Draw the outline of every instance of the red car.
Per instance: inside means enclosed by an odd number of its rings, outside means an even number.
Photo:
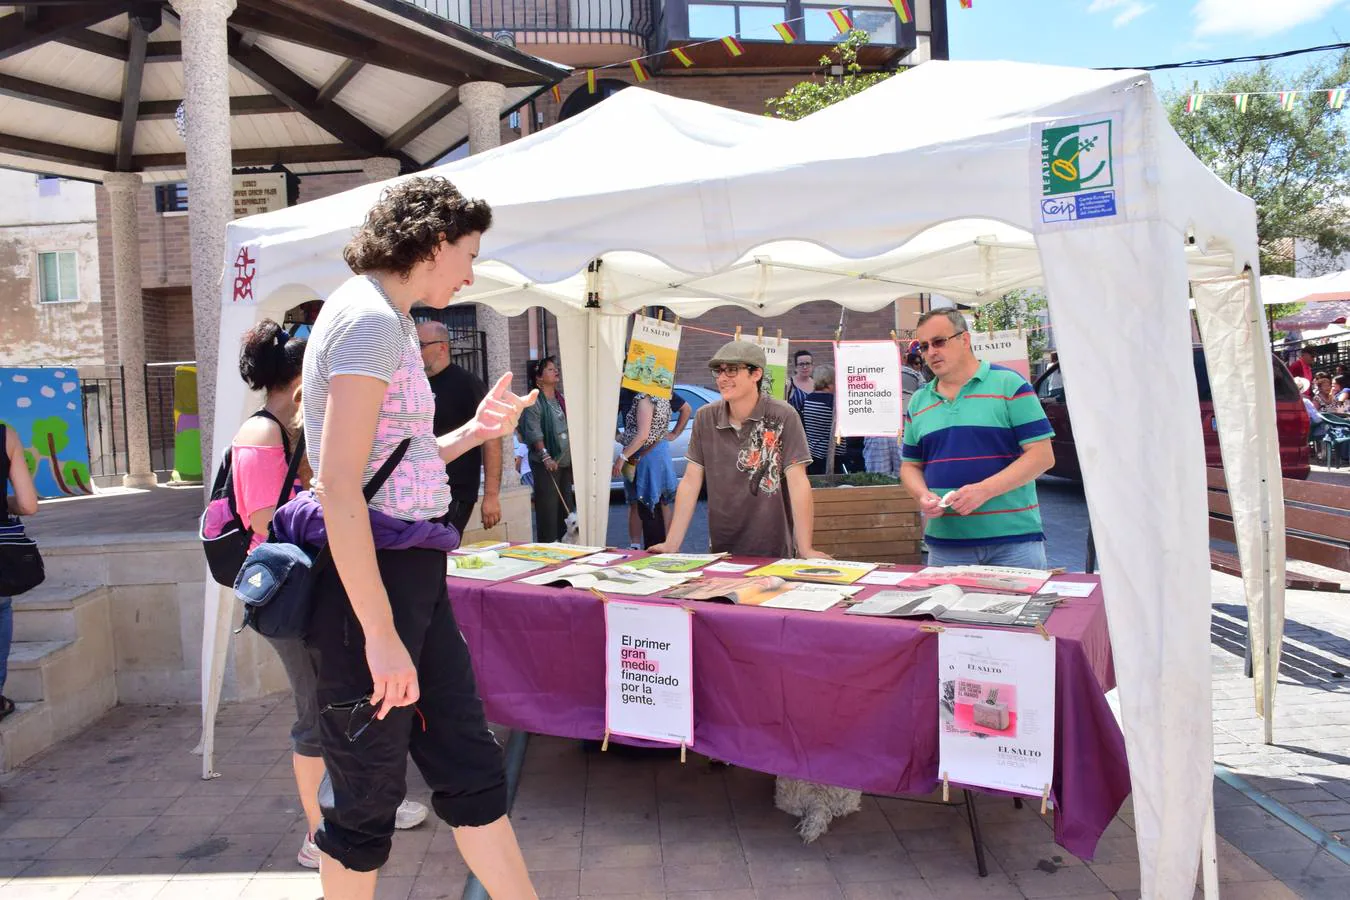
[[[1273,356],[1276,419],[1282,471],[1285,478],[1306,479],[1309,474],[1309,418],[1292,376],[1284,363]],[[1081,481],[1081,474],[1059,364],[1054,364],[1036,382],[1035,389],[1055,433],[1053,440],[1055,463],[1049,474]],[[1202,348],[1198,345],[1192,348],[1198,387],[1207,466],[1222,467],[1222,463],[1208,375]]]

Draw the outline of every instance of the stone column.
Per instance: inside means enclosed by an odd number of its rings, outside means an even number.
[[[501,142],[501,111],[505,101],[505,85],[493,82],[469,82],[459,88],[460,103],[468,112],[470,154],[476,154],[499,146]],[[509,319],[483,304],[477,304],[477,325],[484,332],[488,359],[487,383],[490,388],[510,367]],[[508,441],[504,442],[502,483],[504,487],[520,483],[514,468],[514,456]],[[523,393],[527,376],[522,372],[514,374],[513,389]]]
[[[146,488],[155,486],[157,480],[152,468],[147,417],[145,371],[146,364],[140,241],[137,199],[142,186],[142,177],[136,173],[117,172],[104,174],[103,184],[109,196],[114,270],[114,293],[119,361],[122,367],[126,410],[128,472],[122,481],[126,488]]]
[[[362,170],[370,183],[381,182],[393,178],[399,175],[401,171],[401,163],[398,159],[383,157],[375,157],[362,160]]]
[[[230,68],[227,49],[227,20],[235,7],[235,0],[170,0],[180,20],[184,81],[192,293],[203,472],[211,472],[221,293],[225,246],[225,230],[233,211],[228,77]]]

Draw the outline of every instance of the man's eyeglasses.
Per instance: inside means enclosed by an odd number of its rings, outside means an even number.
[[[420,347],[424,349],[437,344],[448,344],[450,342],[446,340],[433,340],[431,341],[419,341]]]
[[[741,364],[725,364],[711,367],[711,371],[714,377],[719,377],[724,376],[734,377],[740,374],[743,370],[748,371],[755,367]]]
[[[797,362],[796,365],[797,368],[809,368],[814,364],[810,361],[806,361],[804,362]]]
[[[930,341],[920,341],[918,344],[918,349],[920,353],[927,353],[930,349],[942,349],[951,340],[966,332],[963,330],[959,330],[948,336],[935,338]]]

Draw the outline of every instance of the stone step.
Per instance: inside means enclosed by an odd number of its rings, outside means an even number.
[[[79,607],[104,596],[107,589],[99,585],[51,585],[45,584],[13,599],[15,641],[73,640],[78,637]]]
[[[73,638],[68,640],[16,641],[12,644],[9,656],[8,677],[5,686],[5,695],[17,702],[37,702],[43,700],[46,693],[44,671],[61,662],[63,656],[71,655],[76,642]]]
[[[56,738],[53,732],[53,725],[48,704],[41,702],[16,702],[16,711],[0,722],[0,773],[8,772],[55,743]]]

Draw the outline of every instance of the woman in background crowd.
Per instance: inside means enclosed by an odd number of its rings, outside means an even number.
[[[793,367],[786,399],[797,411],[801,415],[807,396],[816,390],[815,386],[813,356],[809,350],[799,350],[793,353]]]
[[[834,367],[828,365],[816,366],[813,372],[813,390],[805,398],[800,413],[812,459],[807,471],[808,476],[825,474],[829,446],[834,433],[835,389]]]
[[[566,412],[559,386],[560,382],[560,367],[555,357],[547,356],[532,363],[530,369],[530,387],[539,391],[537,402],[526,408],[520,420],[520,433],[529,450],[530,469],[534,477],[533,493],[536,521],[536,539],[541,542],[559,541],[567,531],[566,519],[569,510],[575,507],[573,495],[573,475]]]
[[[640,520],[644,548],[664,541],[666,534],[666,511],[673,502],[678,483],[669,451],[671,430],[672,400],[638,393],[628,405],[621,440],[623,446],[613,468],[614,475],[624,477],[626,499]],[[681,422],[688,420],[687,404],[681,400]]]

